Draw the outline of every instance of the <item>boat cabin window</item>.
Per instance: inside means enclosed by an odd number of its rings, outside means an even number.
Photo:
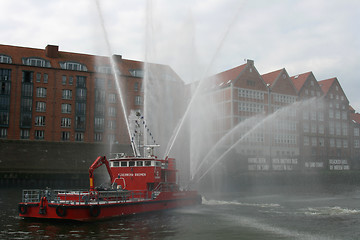
[[[161,162],[159,161],[155,161],[155,166],[160,167],[161,166]]]
[[[151,161],[145,161],[145,166],[151,166]]]
[[[137,161],[136,164],[136,166],[143,166],[143,161]]]
[[[127,161],[122,161],[121,163],[121,167],[127,167]]]
[[[119,166],[119,162],[117,160],[116,162],[112,162],[112,166],[114,167],[118,167]]]
[[[130,161],[129,163],[129,167],[135,166],[135,161]]]

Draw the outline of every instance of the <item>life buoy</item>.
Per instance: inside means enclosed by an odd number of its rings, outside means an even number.
[[[66,207],[63,205],[58,205],[56,208],[56,213],[59,217],[63,217],[66,216]]]
[[[90,206],[89,212],[92,217],[98,217],[101,211],[101,209],[99,205],[94,205]]]
[[[18,208],[20,214],[25,214],[27,211],[27,205],[23,204],[20,204],[19,203]]]

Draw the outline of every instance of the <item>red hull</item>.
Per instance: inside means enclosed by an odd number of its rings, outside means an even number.
[[[129,215],[133,214],[157,211],[195,205],[201,203],[201,196],[195,191],[181,191],[179,192],[162,192],[154,199],[138,201],[114,202],[116,201],[103,201],[88,203],[80,202],[66,203],[68,204],[60,203],[51,203],[44,200],[39,202],[27,203],[19,203],[19,216],[27,218],[58,219],[66,220],[87,221],[91,221]]]

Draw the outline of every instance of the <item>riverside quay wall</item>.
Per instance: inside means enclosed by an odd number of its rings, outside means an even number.
[[[0,140],[0,186],[6,186],[43,187],[43,186],[56,187],[68,186],[81,187],[86,187],[88,184],[88,169],[97,157],[101,155],[107,155],[112,152],[113,153],[123,152],[129,154],[131,150],[130,146],[115,144],[110,147],[108,144],[90,143],[62,142],[30,141],[16,140]]]

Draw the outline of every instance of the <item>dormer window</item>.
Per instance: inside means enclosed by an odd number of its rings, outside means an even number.
[[[0,54],[0,63],[8,63],[8,64],[12,63],[12,58],[9,56],[2,54]]]
[[[87,71],[87,69],[86,65],[80,63],[67,61],[68,62],[61,62],[59,63],[61,68],[64,69],[68,70],[83,71]]]
[[[112,70],[111,66],[95,66],[95,71],[99,73],[112,74]]]
[[[129,70],[130,74],[135,77],[144,77],[144,73],[143,69],[132,69],[134,70]]]
[[[25,65],[39,67],[51,67],[51,66],[50,62],[44,59],[36,57],[31,57],[27,58],[22,58],[22,63]]]

